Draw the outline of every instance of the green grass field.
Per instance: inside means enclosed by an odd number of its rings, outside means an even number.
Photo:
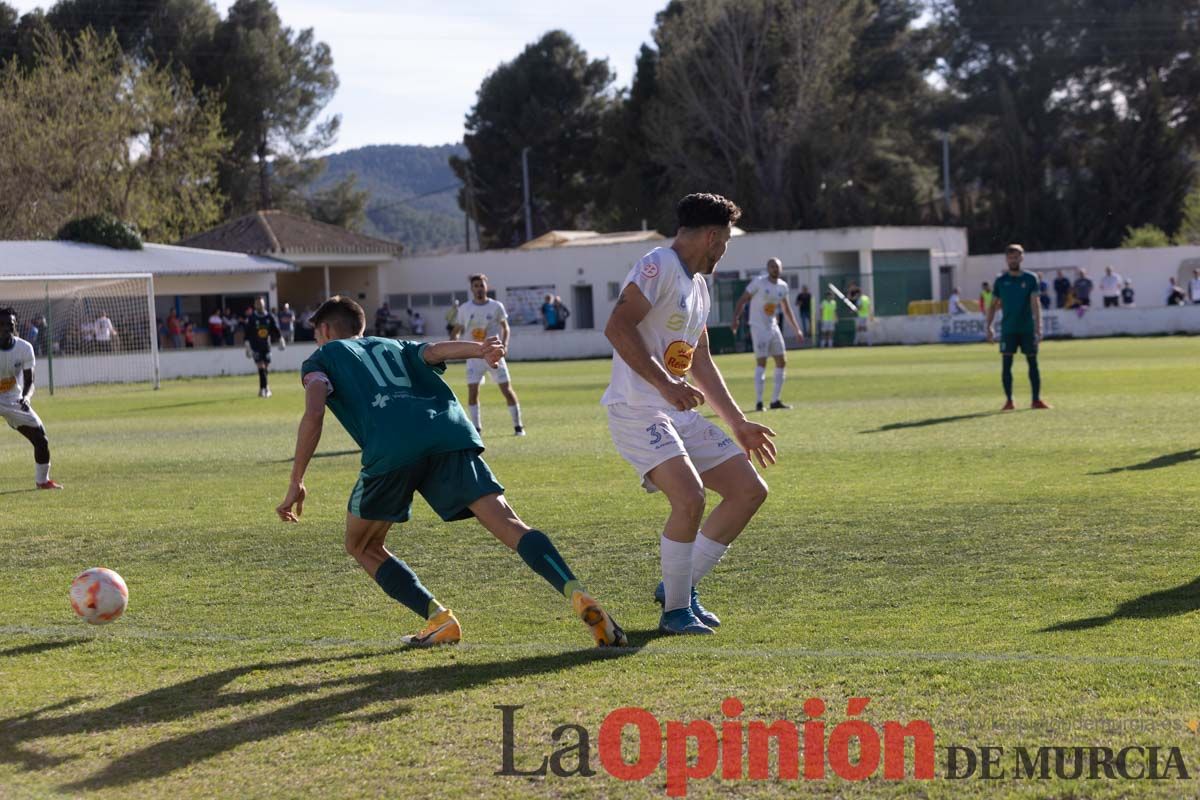
[[[666,502],[643,493],[609,441],[599,396],[609,377],[606,361],[513,365],[530,435],[515,439],[495,387],[482,389],[489,461],[524,520],[549,532],[577,573],[626,626],[636,647],[599,656],[562,599],[474,523],[443,524],[418,500],[413,521],[394,530],[389,544],[463,620],[465,644],[434,651],[402,651],[398,637],[421,626],[416,617],[387,598],[341,549],[342,521],[357,465],[356,448],[331,417],[307,481],[310,495],[302,525],[285,527],[272,512],[284,493],[302,396],[295,374],[275,375],[273,399],[259,400],[254,377],[170,382],[160,391],[127,387],[75,389],[35,399],[51,436],[59,493],[34,493],[29,445],[14,433],[0,434],[0,562],[5,566],[0,619],[0,797],[223,798],[364,797],[664,797],[665,770],[631,785],[601,769],[595,738],[606,714],[622,706],[642,706],[662,720],[722,722],[721,701],[735,695],[746,705],[742,719],[805,721],[804,700],[823,698],[829,730],[845,719],[848,697],[870,697],[867,722],[927,720],[937,734],[936,780],[846,780],[691,781],[689,796],[1050,797],[1196,796],[1200,767],[1200,665],[1200,562],[1196,555],[1200,438],[1195,421],[1200,339],[1162,338],[1047,343],[1041,360],[1050,412],[1000,412],[999,360],[990,346],[886,348],[793,353],[786,396],[797,408],[760,416],[778,431],[781,462],[766,473],[772,496],[704,587],[704,600],[725,622],[714,637],[669,639],[656,636],[657,542]],[[1013,747],[1056,746],[1178,746],[1192,780],[1014,780]],[[580,724],[590,733],[592,777],[504,777],[499,704],[523,705],[516,718],[517,767],[528,770],[554,749],[549,734],[562,723]],[[73,618],[65,593],[76,572],[100,564],[119,570],[131,588],[130,610],[110,627],[91,628]],[[1004,746],[1004,779],[946,779],[946,746]],[[744,355],[718,359],[737,399],[752,402],[752,359]],[[1028,406],[1028,383],[1018,361],[1017,398]],[[447,376],[458,392],[464,374],[458,365]]]

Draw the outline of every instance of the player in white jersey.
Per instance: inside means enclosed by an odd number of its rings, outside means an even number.
[[[773,357],[775,362],[774,388],[770,409],[787,409],[791,407],[781,401],[782,387],[785,379],[786,357],[786,348],[777,317],[780,309],[794,330],[799,340],[803,341],[804,335],[794,316],[788,297],[790,287],[781,278],[782,262],[777,258],[771,258],[767,263],[767,273],[752,279],[737,302],[732,326],[735,334],[740,324],[743,310],[750,303],[749,321],[754,354],[757,363],[755,375],[756,401],[756,411],[762,411],[767,356]]]
[[[706,326],[711,300],[704,276],[712,273],[727,247],[732,227],[742,212],[729,200],[709,193],[684,196],[677,206],[679,229],[670,248],[656,248],[637,262],[629,274],[604,332],[614,348],[611,382],[601,401],[607,408],[610,431],[619,453],[634,466],[647,491],[662,490],[671,506],[660,541],[663,581],[654,595],[664,604],[659,630],[669,633],[709,634],[721,621],[699,604],[695,586],[715,565],[764,501],[768,490],[748,457],[752,453],[764,467],[775,460],[774,431],[746,419],[736,405],[712,359]],[[732,429],[732,438],[694,410],[705,400]],[[701,526],[707,488],[722,498]]]
[[[498,301],[488,297],[487,275],[475,273],[468,278],[472,293],[472,300],[459,306],[452,338],[456,339],[462,336],[471,341],[482,342],[491,337],[498,336],[507,351],[510,333],[505,306]],[[524,437],[525,433],[518,399],[512,388],[506,361],[502,358],[494,368],[482,359],[470,359],[466,361],[466,368],[468,388],[468,409],[471,420],[477,431],[482,432],[481,414],[479,404],[479,385],[488,374],[497,384],[506,401],[513,424],[515,435]]]
[[[29,403],[34,391],[35,354],[31,344],[15,335],[17,321],[15,311],[11,308],[0,308],[0,417],[32,443],[34,449],[35,471],[35,483],[38,489],[63,489],[61,485],[50,478],[50,451],[44,425]]]

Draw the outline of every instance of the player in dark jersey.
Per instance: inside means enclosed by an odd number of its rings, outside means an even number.
[[[423,631],[403,640],[417,646],[459,642],[462,632],[457,618],[434,598],[411,569],[383,546],[391,525],[409,520],[413,494],[418,491],[445,522],[474,518],[566,597],[600,646],[624,646],[627,641],[624,633],[575,577],[547,535],[526,525],[506,502],[503,490],[480,455],[484,448],[478,433],[442,376],[447,360],[483,359],[493,368],[505,354],[498,336],[479,342],[448,341],[429,344],[362,336],[366,320],[362,308],[352,300],[336,296],[324,302],[310,320],[319,347],[301,368],[306,408],[299,427],[291,480],[285,499],[275,510],[284,522],[298,522],[306,495],[303,477],[320,440],[325,410],[327,406],[362,450],[362,469],[348,504],[344,547],[390,596],[427,620]]]
[[[268,373],[271,360],[270,350],[272,343],[277,343],[281,350],[287,346],[282,336],[275,316],[267,311],[266,298],[260,297],[255,300],[255,307],[252,313],[248,315],[243,325],[246,353],[247,357],[253,359],[258,369],[260,387],[258,396],[266,398],[272,397],[268,382]]]
[[[1048,409],[1052,407],[1040,399],[1041,378],[1037,359],[1038,347],[1042,334],[1039,280],[1033,273],[1022,271],[1023,247],[1019,244],[1010,244],[1006,249],[1007,272],[997,277],[993,287],[993,297],[986,311],[986,334],[989,343],[994,341],[993,321],[997,310],[1002,309],[1001,331],[1002,383],[1007,398],[1002,410],[1012,410],[1014,406],[1012,395],[1013,381],[1011,368],[1018,348],[1027,358],[1032,395],[1032,409]]]

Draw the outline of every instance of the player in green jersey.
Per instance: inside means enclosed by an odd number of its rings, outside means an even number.
[[[325,408],[329,408],[362,450],[362,470],[349,500],[344,547],[388,595],[428,620],[424,630],[403,640],[417,646],[458,642],[462,628],[453,613],[438,602],[407,565],[386,549],[383,542],[392,524],[409,520],[413,492],[419,492],[445,522],[474,517],[569,600],[599,646],[623,646],[628,642],[623,631],[584,588],[545,534],[526,525],[506,502],[503,490],[480,455],[484,448],[476,430],[442,377],[446,360],[482,359],[494,367],[506,352],[498,337],[468,342],[449,341],[427,344],[364,336],[365,314],[355,301],[336,296],[324,302],[310,320],[319,347],[301,368],[306,407],[298,429],[294,464],[286,496],[276,510],[283,522],[299,522],[306,494],[303,478],[321,437]]]
[[[1010,244],[1006,249],[1007,272],[997,277],[993,286],[993,297],[986,311],[986,333],[989,344],[994,341],[993,321],[997,310],[1002,309],[1001,329],[1002,383],[1007,398],[1003,410],[1013,410],[1012,391],[1013,387],[1012,368],[1014,356],[1019,348],[1026,356],[1032,393],[1032,409],[1047,409],[1052,407],[1040,399],[1041,381],[1037,358],[1038,348],[1042,333],[1039,281],[1033,273],[1022,271],[1023,247],[1019,244]]]

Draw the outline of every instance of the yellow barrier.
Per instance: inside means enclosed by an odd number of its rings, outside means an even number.
[[[934,315],[948,314],[948,301],[920,300],[908,303],[907,313],[911,316]],[[960,300],[961,307],[968,312],[980,312],[980,304],[974,300]]]

